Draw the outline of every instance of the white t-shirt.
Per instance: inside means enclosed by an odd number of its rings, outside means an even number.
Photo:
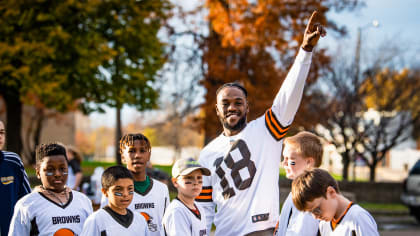
[[[197,200],[206,210],[208,231],[214,221],[216,228],[215,235],[228,236],[244,235],[253,232],[274,228],[278,220],[279,214],[279,189],[278,184],[282,145],[282,140],[294,118],[301,99],[306,78],[309,70],[312,54],[301,49],[294,63],[274,100],[272,107],[262,116],[251,122],[237,135],[228,137],[222,134],[209,143],[200,153],[199,164],[211,170],[212,176],[203,176],[203,190]],[[214,212],[217,205],[217,213]]]
[[[302,235],[307,236],[315,236],[318,234],[319,226],[319,220],[315,219],[309,212],[303,212],[298,210],[293,203],[292,196],[290,192],[288,196],[284,203],[281,211],[277,233],[276,236],[298,236]]]
[[[42,236],[61,235],[61,233],[71,233],[74,235],[79,235],[82,230],[84,222],[93,211],[91,200],[82,193],[72,190],[69,195],[69,200],[66,205],[62,206],[52,201],[39,192],[33,192],[25,196],[18,201],[16,205],[9,232],[9,236],[37,235]]]
[[[150,236],[149,232],[147,228],[147,224],[144,218],[139,214],[132,213],[129,209],[126,210],[131,212],[133,216],[129,222],[123,223],[116,217],[104,209],[100,209],[89,216],[84,225],[83,231],[80,236],[138,236],[143,235]]]
[[[199,212],[198,215],[191,210],[182,202],[176,198],[172,201],[164,215],[163,220],[163,225],[167,236],[205,236],[209,235],[206,229],[206,219],[204,211],[200,206],[196,205]]]
[[[151,183],[149,187],[144,194],[135,191],[133,197],[132,201],[128,208],[134,212],[142,214],[145,218],[148,224],[148,228],[151,236],[163,236],[164,234],[161,223],[165,211],[168,206],[170,201],[169,194],[167,186],[159,181],[150,178]],[[108,200],[103,194],[100,207],[103,208],[108,204]]]
[[[353,204],[346,213],[341,219],[334,230],[332,228],[331,222],[321,221],[319,226],[321,235],[330,236],[379,236],[376,222],[373,218],[366,210],[359,206],[355,204]]]

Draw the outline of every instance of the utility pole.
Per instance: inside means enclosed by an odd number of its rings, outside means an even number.
[[[354,73],[356,83],[360,83],[360,58],[362,39],[362,31],[367,29],[371,27],[379,27],[379,23],[377,20],[373,20],[373,21],[369,23],[362,27],[358,27],[357,30],[357,38],[355,52],[355,75]],[[357,153],[353,154],[353,181],[356,181],[356,163],[358,155],[356,154]]]

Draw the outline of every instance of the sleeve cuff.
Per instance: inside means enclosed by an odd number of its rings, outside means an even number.
[[[303,64],[309,64],[311,63],[312,53],[313,52],[308,52],[304,50],[300,47],[299,46],[299,51],[297,56],[296,58],[296,62],[299,62]]]

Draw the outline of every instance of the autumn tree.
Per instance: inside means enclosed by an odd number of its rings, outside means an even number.
[[[367,77],[361,89],[366,91],[362,92],[369,95],[364,98],[368,110],[365,114],[370,111],[370,117],[364,117],[362,129],[363,139],[362,137],[360,148],[357,150],[361,157],[369,167],[370,171],[369,181],[375,181],[377,163],[381,162],[392,148],[413,137],[413,133],[414,129],[420,126],[420,96],[418,92],[420,89],[420,82],[419,69],[404,69],[400,70],[385,68],[366,72]]]
[[[342,174],[343,180],[348,180],[348,173],[350,165],[356,155],[356,147],[363,135],[359,131],[359,125],[362,123],[363,117],[360,112],[365,111],[365,107],[363,103],[363,97],[367,95],[362,93],[361,88],[363,81],[359,72],[357,74],[353,61],[349,60],[341,55],[337,55],[334,59],[332,66],[332,70],[317,83],[324,85],[319,87],[315,86],[311,91],[312,98],[309,102],[302,104],[307,111],[312,111],[314,116],[321,115],[324,119],[316,119],[320,121],[314,131],[319,135],[335,146],[341,156],[343,165]],[[308,129],[314,129],[314,127],[305,127]]]
[[[167,1],[116,1],[31,1],[27,2],[17,1],[4,1],[0,3],[0,22],[2,26],[0,30],[0,93],[5,100],[7,111],[8,149],[20,153],[22,149],[20,133],[21,128],[22,104],[31,103],[30,97],[37,97],[44,108],[53,108],[60,112],[66,112],[76,103],[85,114],[95,110],[101,111],[104,104],[110,106],[120,108],[125,104],[133,104],[140,110],[155,107],[157,94],[152,84],[158,71],[164,62],[163,46],[157,38],[157,33],[167,16],[170,5]]]
[[[380,54],[374,53],[373,62],[365,62],[365,67],[358,69],[357,60],[353,61],[346,59],[341,55],[337,55],[332,66],[332,71],[319,82],[324,85],[312,91],[317,97],[306,104],[306,109],[322,114],[323,119],[315,130],[318,134],[331,143],[335,145],[342,158],[343,168],[343,179],[348,181],[348,171],[350,163],[354,161],[356,157],[361,157],[370,169],[370,180],[374,182],[377,164],[382,161],[390,150],[413,136],[413,132],[420,123],[420,109],[418,105],[419,97],[416,92],[420,89],[418,69],[396,69],[394,58],[398,55],[392,50],[380,48]]]
[[[124,104],[135,106],[140,111],[157,107],[158,92],[153,86],[159,71],[165,62],[164,45],[159,39],[157,34],[169,16],[170,5],[168,0],[153,0],[138,1],[132,0],[128,1],[114,0],[112,1],[104,1],[99,5],[96,18],[96,29],[115,53],[112,59],[101,65],[104,70],[102,76],[109,81],[106,91],[108,98],[105,102],[106,105],[116,108],[116,150],[115,154],[117,163],[121,165],[121,157],[118,149],[122,131],[121,126],[121,110]]]
[[[353,10],[360,5],[359,1],[285,1],[207,0],[205,7],[208,11],[208,19],[209,35],[203,40],[203,62],[205,66],[205,77],[201,82],[207,91],[203,108],[205,112],[204,126],[206,143],[221,132],[221,127],[215,114],[216,90],[219,86],[227,82],[238,81],[242,83],[248,91],[250,95],[248,99],[251,108],[248,118],[253,119],[262,114],[272,103],[273,99],[288,71],[300,46],[306,24],[306,20],[314,10],[318,10],[321,14],[320,22],[329,28],[329,32],[341,35],[345,34],[345,29],[338,26],[326,17],[329,11]],[[321,75],[327,71],[330,60],[324,49],[319,48],[315,51],[317,60],[313,61],[308,80],[307,85],[311,84]],[[299,111],[296,122],[309,122],[304,115],[309,113]],[[314,124],[316,120],[309,120]]]
[[[158,140],[165,145],[173,147],[175,153],[173,159],[174,161],[181,156],[182,147],[196,145],[194,133],[197,133],[199,129],[195,127],[197,119],[193,119],[199,110],[202,101],[198,99],[203,93],[203,89],[199,86],[199,82],[202,77],[203,71],[201,60],[202,52],[199,42],[202,40],[204,27],[201,27],[204,20],[199,14],[197,9],[188,9],[180,5],[176,5],[173,10],[173,15],[167,26],[167,36],[165,41],[168,51],[167,63],[163,69],[162,80],[163,83],[162,90],[161,108],[165,115],[164,121],[151,124],[155,127],[159,127],[160,132]]]
[[[0,6],[0,57],[0,94],[4,98],[7,111],[7,130],[8,150],[20,153],[22,149],[21,127],[22,119],[22,103],[31,103],[32,95],[38,98],[45,107],[53,108],[61,112],[67,111],[78,99],[83,98],[87,101],[93,100],[92,95],[98,94],[97,89],[101,87],[95,76],[102,61],[109,57],[109,51],[99,38],[96,33],[90,30],[87,19],[93,14],[96,2],[60,1],[1,1]]]

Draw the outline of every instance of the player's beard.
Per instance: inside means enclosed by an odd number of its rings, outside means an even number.
[[[224,128],[229,130],[232,131],[239,131],[243,129],[246,125],[246,120],[247,122],[246,116],[247,118],[247,113],[245,113],[238,121],[235,125],[229,125],[229,124],[226,119],[223,118],[225,117],[219,117],[220,120],[223,125]]]

